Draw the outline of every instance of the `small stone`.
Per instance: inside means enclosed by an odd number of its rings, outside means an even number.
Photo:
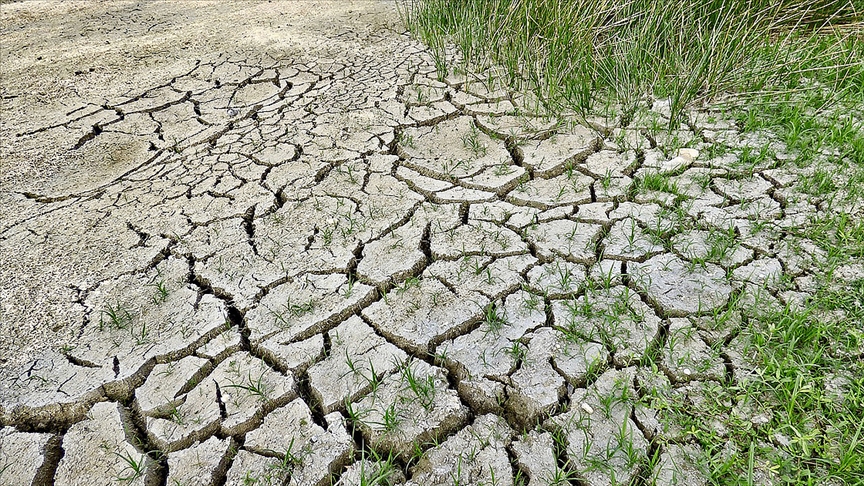
[[[677,156],[683,158],[689,162],[694,161],[699,155],[699,150],[691,148],[680,148]]]

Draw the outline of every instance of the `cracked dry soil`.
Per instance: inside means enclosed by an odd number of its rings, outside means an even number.
[[[0,477],[3,484],[358,484],[392,452],[393,483],[415,484],[551,484],[566,464],[588,485],[604,485],[650,477],[661,483],[698,484],[706,481],[695,460],[699,451],[649,398],[659,393],[700,397],[699,382],[738,380],[746,365],[731,348],[734,328],[711,328],[708,317],[781,272],[806,267],[800,256],[785,258],[775,232],[750,231],[756,220],[795,221],[812,208],[787,204],[788,176],[759,168],[749,177],[737,175],[724,158],[701,162],[697,154],[663,155],[652,138],[648,150],[622,150],[608,138],[611,128],[570,125],[531,115],[525,97],[466,78],[438,79],[431,55],[404,33],[392,2],[169,2],[31,2],[2,4],[2,65],[0,284]],[[636,191],[636,180],[652,172],[670,175],[690,205],[661,191]],[[740,244],[714,263],[703,263],[717,228],[735,231]],[[735,126],[720,124],[683,134],[735,138]],[[664,244],[673,216],[690,223]],[[661,365],[659,371],[639,365],[648,353]],[[653,471],[642,470],[655,453],[661,456]]]

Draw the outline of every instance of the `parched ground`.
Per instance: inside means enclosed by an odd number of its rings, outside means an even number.
[[[794,169],[776,167],[784,148],[773,144],[774,159],[707,150],[716,141],[738,149],[772,142],[742,135],[733,121],[709,114],[694,116],[692,125],[671,133],[619,127],[600,118],[584,125],[532,115],[532,100],[467,75],[438,78],[432,57],[406,35],[391,1],[274,1],[4,2],[0,8],[2,63],[0,134],[0,483],[14,485],[73,484],[355,484],[388,474],[392,484],[553,484],[574,474],[590,486],[625,483],[701,484],[707,481],[699,446],[665,405],[677,399],[697,410],[718,387],[745,382],[752,370],[739,332],[745,312],[801,302],[814,288],[809,271],[827,257],[815,243],[783,231],[826,209],[820,198],[808,197]],[[759,402],[740,407],[743,420],[763,420]],[[669,114],[662,102],[654,104],[654,123]],[[837,274],[861,275],[854,265]]]

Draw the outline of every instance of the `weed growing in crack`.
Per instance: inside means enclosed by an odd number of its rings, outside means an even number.
[[[346,398],[345,401],[345,406],[347,419],[351,422],[353,428],[367,426],[365,419],[371,412],[371,410],[357,410],[354,405],[350,400]]]
[[[429,410],[433,404],[436,393],[435,379],[432,374],[422,377],[417,374],[414,363],[410,358],[399,364],[399,372],[403,383],[406,388],[412,392],[415,397],[425,409]]]
[[[114,455],[121,459],[124,463],[124,467],[115,479],[120,483],[131,484],[139,478],[143,476],[145,468],[145,456],[142,455],[136,459],[130,452],[126,451],[119,453],[115,451],[112,451]]]
[[[372,450],[370,453],[371,457],[367,457],[364,450],[361,456],[361,468],[359,482],[359,486],[389,486],[399,473],[398,465],[391,451],[385,456]],[[370,460],[373,463],[374,467],[371,471],[366,469],[366,460]]]
[[[298,318],[313,312],[319,304],[319,300],[313,297],[299,303],[292,303],[290,295],[286,300],[286,303],[281,305],[281,310],[277,311],[268,308],[269,313],[275,318],[276,325],[287,327],[291,325],[290,318]]]
[[[505,349],[506,354],[515,362],[519,362],[524,360],[527,353],[527,349],[522,343],[518,342],[513,342],[511,346]]]
[[[659,172],[649,171],[642,175],[641,179],[638,179],[637,186],[640,190],[647,191],[656,191],[668,193],[675,195],[679,195],[680,193],[676,182],[672,180],[669,176]]]
[[[417,288],[420,286],[421,278],[412,276],[407,278],[401,285],[396,286],[396,291],[397,295],[401,295],[413,288]]]
[[[498,305],[495,303],[489,303],[484,310],[484,323],[486,326],[486,333],[492,332],[490,333],[497,334],[507,323],[506,316],[499,313]]]
[[[262,402],[269,400],[270,396],[274,390],[274,385],[265,382],[264,378],[266,371],[264,371],[254,380],[250,371],[247,375],[245,380],[242,380],[238,383],[233,383],[223,386],[226,388],[233,388],[245,391],[251,396]],[[239,375],[239,370],[236,371]]]
[[[385,410],[382,416],[382,423],[379,425],[383,426],[386,432],[391,432],[395,431],[398,427],[402,419],[400,411],[396,409],[396,403],[391,403],[389,407]]]
[[[479,137],[480,133],[477,127],[472,124],[469,132],[462,137],[463,146],[473,154],[475,158],[483,157],[487,154],[488,148],[487,144],[481,142]]]
[[[158,305],[166,302],[169,292],[164,280],[159,280],[159,281],[149,285],[155,289],[155,293],[152,298],[153,303]]]
[[[118,330],[123,330],[131,327],[134,319],[134,314],[125,306],[118,301],[115,305],[107,304],[105,308],[100,313],[99,331],[103,331],[107,325],[112,328]]]

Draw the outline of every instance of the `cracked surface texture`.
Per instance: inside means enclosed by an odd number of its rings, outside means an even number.
[[[0,294],[0,481],[4,484],[205,484],[361,484],[366,474],[385,474],[378,459],[391,453],[398,470],[388,477],[396,484],[558,484],[565,466],[590,486],[653,480],[660,484],[705,484],[698,448],[663,410],[664,400],[696,393],[699,385],[746,379],[749,369],[733,338],[742,318],[731,304],[756,299],[781,306],[808,291],[805,284],[782,294],[779,283],[784,274],[806,279],[808,265],[824,256],[809,240],[780,239],[781,229],[817,207],[795,194],[795,176],[758,166],[742,170],[729,155],[712,158],[690,148],[669,155],[638,133],[647,148],[625,151],[609,138],[617,127],[577,126],[533,114],[521,97],[468,76],[438,78],[432,56],[402,31],[394,4],[383,2],[255,2],[239,6],[221,2],[32,2],[3,4],[0,146]],[[33,37],[41,28],[57,32],[57,42]],[[682,132],[699,147],[701,127]],[[714,132],[735,136],[734,124]]]

